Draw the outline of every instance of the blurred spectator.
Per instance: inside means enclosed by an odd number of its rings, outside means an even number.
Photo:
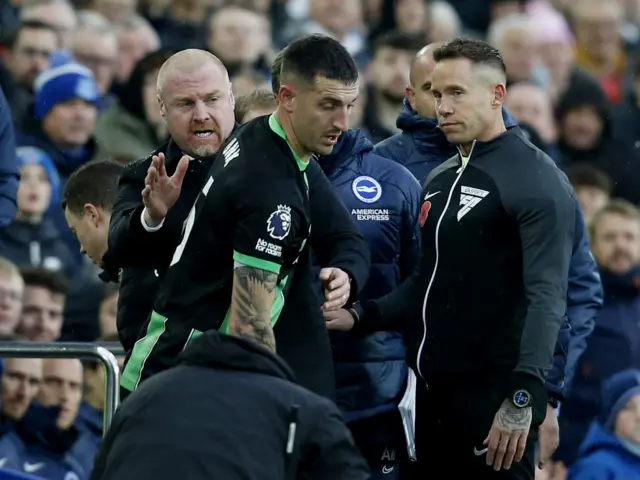
[[[95,136],[97,141],[111,158],[119,162],[124,163],[143,157],[156,148],[167,139],[168,134],[166,124],[160,115],[160,106],[158,102],[156,84],[158,72],[162,64],[171,56],[171,52],[165,51],[158,51],[149,54],[137,64],[126,85],[122,85],[117,99],[99,118],[96,125]]]
[[[640,479],[640,372],[637,368],[621,372],[608,379],[603,386],[601,397],[601,410],[598,418],[593,424],[581,448],[579,461],[569,470],[568,480],[589,480],[593,479],[634,480]]]
[[[19,323],[22,312],[22,305],[25,287],[23,279],[17,267],[11,262],[5,258],[0,257],[0,340],[6,340],[14,338],[15,331]]]
[[[394,2],[395,12],[395,29],[400,32],[408,34],[419,34],[423,35],[426,42],[426,31],[429,19],[428,15],[429,11],[428,6],[428,2],[424,0],[397,0]]]
[[[556,129],[552,103],[551,99],[545,90],[529,82],[520,82],[510,86],[508,90],[505,103],[505,107],[513,114],[518,123],[524,123],[533,127],[547,146],[553,146],[556,140]],[[545,152],[549,153],[549,148],[543,148]],[[555,159],[558,155],[550,155]]]
[[[576,70],[575,65],[575,55],[574,38],[567,20],[559,12],[547,10],[532,16],[532,20],[535,24],[535,34],[541,60],[548,73],[548,84],[547,88],[551,98],[555,101],[564,93],[575,76],[584,76],[585,74]]]
[[[62,48],[69,48],[71,43],[71,38],[77,24],[76,14],[72,4],[67,0],[24,0],[21,10],[21,22],[36,21],[47,24],[54,28],[60,36]]]
[[[107,289],[104,297],[100,305],[99,314],[100,334],[100,338],[108,337],[112,337],[117,334],[117,318],[119,294],[119,289],[117,284],[110,284]]]
[[[626,144],[615,137],[614,130],[611,119],[611,106],[601,88],[589,82],[577,82],[572,84],[561,98],[556,109],[559,137],[558,145],[561,159],[560,163],[564,168],[583,163],[588,163],[600,169],[609,175],[613,182],[612,196],[626,199],[636,204],[640,204],[640,190],[637,183],[640,176],[640,162],[639,151],[634,150],[633,145]]]
[[[528,14],[520,13],[501,17],[491,24],[488,34],[488,42],[499,49],[505,63],[507,70],[508,83],[527,81],[535,84],[542,88],[546,88],[548,83],[546,69],[540,68],[535,31],[535,26]]]
[[[116,73],[118,54],[118,40],[114,29],[109,21],[97,12],[86,11],[78,13],[78,26],[73,36],[72,43],[72,52],[77,61],[92,71],[96,80],[98,90],[102,98],[101,108],[107,108],[111,99],[107,97]]]
[[[364,125],[371,135],[371,139],[374,144],[389,137],[398,131],[396,120],[400,111],[405,94],[405,90],[409,82],[409,73],[412,61],[417,52],[421,49],[425,41],[423,36],[410,35],[394,32],[377,39],[374,49],[373,59],[368,68],[368,75],[370,79],[371,85],[367,95],[368,100],[365,112]]]
[[[81,362],[76,359],[45,359],[43,363],[43,383],[38,395],[38,399],[43,406],[61,406],[57,422],[58,429],[67,430],[75,423],[82,396],[83,386],[83,368]]]
[[[340,41],[347,50],[354,58],[359,66],[363,66],[368,59],[366,39],[360,30],[362,18],[362,4],[360,0],[308,0],[308,17],[301,21],[294,20],[288,30],[283,37],[283,46],[296,38],[315,33],[328,35]]]
[[[236,98],[248,93],[257,88],[268,87],[268,82],[264,74],[257,72],[250,67],[239,70],[235,75],[230,77],[232,84],[232,89],[233,93]]]
[[[449,41],[461,33],[462,27],[459,15],[449,2],[441,0],[429,1],[429,5],[427,37],[429,43]]]
[[[501,18],[522,13],[523,7],[527,2],[529,0],[491,0],[490,3],[489,9],[491,20],[494,21],[501,19]]]
[[[587,341],[587,348],[579,361],[570,391],[562,405],[560,418],[561,442],[556,455],[567,467],[575,461],[578,449],[592,419],[597,415],[600,408],[599,393],[603,381],[610,376],[627,368],[640,368],[640,331],[638,327],[640,314],[640,213],[633,205],[623,201],[612,201],[595,215],[591,225],[591,243],[593,253],[598,263],[605,295],[603,307],[596,319],[595,329]]]
[[[18,146],[30,146],[39,149],[53,160],[62,186],[73,171],[89,161],[102,155],[93,136],[100,97],[94,77],[90,70],[63,56],[61,64],[55,65],[38,76],[36,82],[36,95],[34,109],[35,117],[26,116],[18,142]],[[82,261],[77,241],[73,237],[66,225],[62,211],[58,203],[52,204],[46,216],[53,220],[54,224],[71,250],[75,254],[79,265]]]
[[[78,271],[77,264],[67,245],[62,239],[52,221],[44,216],[52,203],[59,204],[59,178],[51,158],[39,149],[31,147],[18,147],[17,156],[21,166],[20,171],[21,176],[18,193],[18,213],[16,219],[0,234],[4,255],[20,267],[39,267],[62,273],[68,279],[72,279]]]
[[[7,49],[2,52],[2,62],[7,68],[10,75],[9,81],[3,85],[9,104],[15,124],[19,125],[34,98],[34,83],[37,76],[49,67],[49,57],[51,53],[60,47],[60,38],[56,31],[50,25],[36,21],[23,21],[15,32],[4,43]]]
[[[5,358],[3,367],[1,387],[1,396],[2,416],[15,421],[19,420],[23,417],[39,390],[43,379],[43,365],[41,359],[27,358]]]
[[[103,434],[103,428],[105,389],[105,383],[104,366],[98,361],[83,361],[83,397],[78,412],[78,417],[76,421],[76,425],[82,437],[81,446],[86,442],[92,443],[97,451],[101,443]]]
[[[0,89],[0,229],[4,228],[12,222],[15,217],[17,209],[17,195],[19,174],[18,167],[18,163],[15,157],[16,137],[11,120],[11,113],[2,89]]]
[[[23,306],[21,319],[17,329],[18,336],[26,340],[33,341],[54,342],[60,337],[63,320],[63,315],[68,287],[68,283],[60,274],[42,269],[23,269],[21,273],[25,284],[23,299]]]
[[[265,16],[247,9],[234,6],[228,6],[217,10],[210,18],[210,35],[208,39],[208,49],[218,57],[224,64],[231,76],[244,68],[251,68],[268,76],[274,54],[271,47],[270,25],[269,19]]]
[[[0,457],[5,459],[5,466],[32,475],[51,480],[87,480],[89,472],[83,465],[87,463],[82,457],[91,459],[95,453],[90,447],[78,457],[74,448],[79,436],[78,430],[74,425],[80,401],[82,385],[82,366],[79,360],[61,359],[48,359],[43,362],[43,381],[37,398],[41,403],[33,402],[21,420],[15,423],[13,431],[0,439]]]
[[[255,89],[244,95],[236,98],[235,107],[235,118],[238,123],[243,124],[248,122],[258,117],[271,114],[275,111],[277,104],[275,96],[271,88],[266,88]]]
[[[93,4],[95,9],[110,21],[118,21],[130,15],[136,14],[138,4],[138,0],[93,0]]]
[[[612,186],[611,179],[602,171],[591,165],[586,164],[584,165],[576,165],[567,169],[567,174],[571,183],[573,186],[581,206],[585,222],[590,227],[595,214],[599,211],[609,202]]]
[[[210,16],[206,3],[200,0],[170,0],[168,8],[164,11],[162,15],[151,17],[151,23],[156,30],[160,38],[163,48],[177,51],[190,48],[202,48],[206,43],[208,35],[207,23],[203,20]]]
[[[636,152],[640,153],[640,61],[634,66],[633,77],[633,81],[624,98],[621,104],[615,108],[613,118],[613,123],[617,137],[624,142],[634,148]]]
[[[118,66],[116,74],[116,79],[119,84],[123,84],[127,82],[133,70],[138,62],[150,52],[157,51],[160,47],[160,41],[157,34],[149,22],[139,15],[130,15],[114,23],[118,40]]]
[[[597,78],[610,101],[617,103],[622,100],[626,69],[628,68],[629,60],[625,52],[621,34],[623,11],[618,1],[604,0],[576,0],[572,6],[572,18],[576,36],[576,56],[578,65]]]

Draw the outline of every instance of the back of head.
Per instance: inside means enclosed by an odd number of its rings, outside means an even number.
[[[277,104],[274,93],[267,87],[254,89],[236,99],[235,108],[235,117],[237,122],[243,124],[259,116],[267,115],[275,111]]]
[[[85,205],[90,204],[109,212],[113,209],[117,196],[119,179],[124,167],[121,164],[111,161],[98,161],[85,164],[71,175],[65,186],[62,202],[63,207],[78,215],[82,214]]]

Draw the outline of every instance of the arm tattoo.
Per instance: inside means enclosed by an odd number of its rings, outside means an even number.
[[[522,408],[516,408],[508,398],[502,404],[497,413],[496,422],[498,426],[508,431],[515,432],[527,432],[529,431],[532,419],[532,407]]]
[[[275,296],[275,290],[277,283],[277,275],[267,271],[242,265],[235,267],[234,272],[232,298],[229,322],[229,334],[253,341],[275,352],[275,340],[271,322],[271,311]]]

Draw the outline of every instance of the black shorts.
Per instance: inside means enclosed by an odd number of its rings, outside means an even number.
[[[516,480],[535,480],[535,455],[539,421],[534,419],[528,438],[524,455],[520,463],[513,463],[509,470],[494,471],[492,466],[486,465],[486,448],[482,445],[488,435],[496,412],[506,396],[507,375],[480,376],[451,378],[442,381],[430,380],[428,392],[422,382],[418,383],[416,411],[416,448],[417,462],[412,462],[407,479],[469,478],[476,480],[493,479]]]

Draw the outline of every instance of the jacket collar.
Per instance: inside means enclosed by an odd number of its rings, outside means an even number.
[[[294,381],[294,374],[284,361],[266,349],[250,341],[224,334],[214,330],[204,333],[187,346],[180,356],[180,363],[188,365],[208,367],[214,369],[258,373],[287,380]]]

